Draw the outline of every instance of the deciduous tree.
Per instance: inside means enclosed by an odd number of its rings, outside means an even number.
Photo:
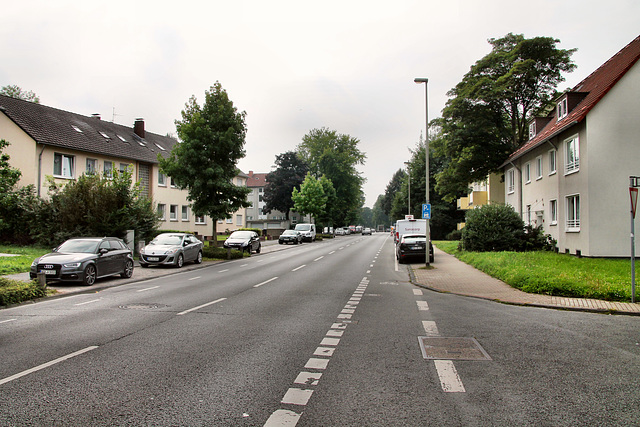
[[[269,213],[275,209],[286,214],[286,219],[289,219],[289,212],[293,207],[293,203],[291,196],[294,188],[299,187],[303,182],[308,171],[308,165],[293,151],[289,151],[276,156],[276,169],[267,175],[264,193],[264,199],[265,203],[264,212]]]

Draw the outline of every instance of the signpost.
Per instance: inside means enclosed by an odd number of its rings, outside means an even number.
[[[640,187],[640,177],[636,176],[630,176],[630,182],[629,187],[631,207],[630,211],[631,215],[631,283],[631,299],[632,303],[635,303],[635,243],[634,222],[637,204],[638,196],[638,187]]]

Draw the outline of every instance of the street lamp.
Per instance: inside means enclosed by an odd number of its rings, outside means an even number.
[[[425,83],[425,93],[426,129],[425,142],[426,170],[426,203],[429,204],[429,137],[428,100],[428,78],[415,78],[414,82],[418,84]],[[426,262],[425,260],[426,267],[430,267],[429,253],[430,231],[430,219],[426,218],[426,242],[427,248],[425,252],[426,256]]]
[[[408,183],[408,215],[411,215],[411,211],[410,194],[410,169],[409,167],[410,163],[408,162],[404,162],[405,165],[407,165]]]

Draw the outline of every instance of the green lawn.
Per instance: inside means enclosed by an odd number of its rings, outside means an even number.
[[[462,261],[514,287],[526,292],[569,297],[603,299],[603,300],[631,302],[631,269],[630,260],[620,259],[602,259],[580,258],[574,256],[549,252],[461,252],[457,250],[458,242],[435,241],[434,244],[440,249],[455,256]],[[636,289],[636,300],[640,294]]]
[[[0,257],[0,276],[25,272],[28,272],[34,259],[39,257],[47,253],[51,252],[51,248],[24,247],[9,245],[0,245],[0,254],[15,254],[19,256],[5,257]]]

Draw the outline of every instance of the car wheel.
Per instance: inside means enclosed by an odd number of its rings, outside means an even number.
[[[176,266],[178,268],[182,268],[184,264],[184,259],[183,254],[180,254],[177,259]]]
[[[194,264],[201,264],[203,259],[202,251],[199,251],[197,256],[194,262],[196,263]]]
[[[259,244],[256,250],[256,253],[260,253],[261,251],[261,244]]]
[[[129,278],[132,277],[134,269],[134,264],[132,260],[127,260],[125,264],[123,272],[121,273],[121,277],[125,278]]]
[[[89,264],[85,269],[83,273],[83,285],[88,286],[90,286],[94,284],[96,280],[97,274],[96,268],[94,264]]]
[[[281,245],[285,243],[281,241],[279,241],[279,245],[280,243]]]

